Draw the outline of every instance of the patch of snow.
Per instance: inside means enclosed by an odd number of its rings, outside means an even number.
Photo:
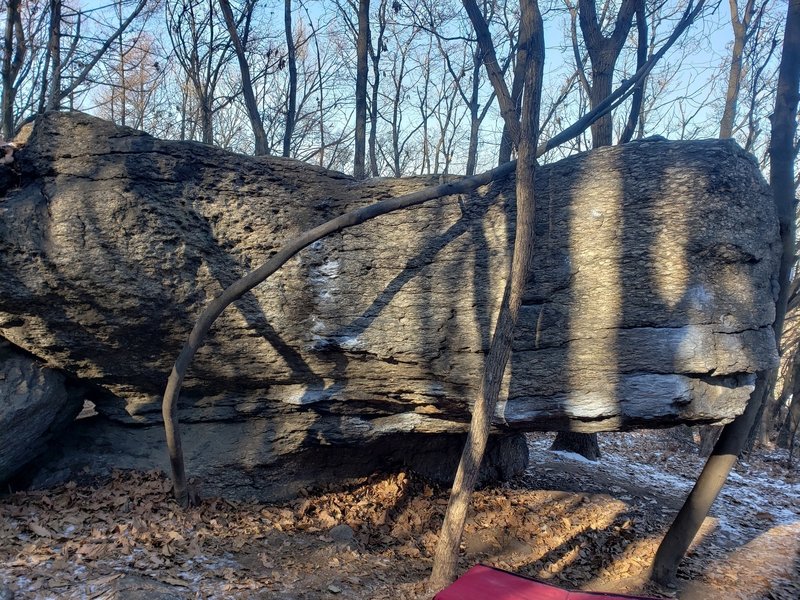
[[[357,336],[350,336],[348,337],[342,337],[337,339],[338,346],[344,350],[358,350],[364,348],[361,342]]]
[[[596,463],[574,453],[548,450],[552,439],[542,435],[529,440],[532,469],[544,461],[579,463],[586,476],[606,475],[609,479],[627,483],[643,490],[653,490],[654,494],[669,495],[681,500],[687,496],[706,460],[688,451],[673,453],[662,450],[656,451],[652,449],[653,438],[645,434],[601,434],[602,458]],[[709,518],[718,534],[729,543],[744,543],[751,539],[753,528],[760,529],[767,523],[770,527],[797,526],[800,522],[800,483],[785,480],[770,473],[768,463],[741,461],[730,475],[718,498],[712,506]],[[607,445],[602,443],[604,439],[611,439]]]
[[[334,259],[327,262],[321,265],[315,269],[316,273],[329,278],[334,278],[338,277],[340,268],[340,262],[338,259]]]
[[[590,460],[579,454],[574,452],[558,450],[559,451],[549,451],[553,454],[558,455],[569,460],[591,464],[595,464],[595,462]]]
[[[311,330],[312,334],[320,334],[326,331],[327,327],[325,323],[319,319],[316,315],[312,315],[311,318],[312,323]]]

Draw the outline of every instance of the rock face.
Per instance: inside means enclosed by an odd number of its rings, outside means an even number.
[[[757,372],[777,361],[772,330],[778,228],[769,192],[753,160],[730,141],[646,141],[589,152],[542,168],[537,185],[536,260],[502,400],[494,417],[499,431],[565,428],[584,432],[691,423],[725,423],[742,411]],[[359,181],[288,159],[243,157],[195,143],[166,142],[80,114],[51,114],[39,120],[5,185],[0,205],[0,336],[92,385],[95,404],[107,423],[138,425],[143,441],[160,421],[160,399],[168,372],[200,309],[227,285],[262,262],[298,233],[357,206],[416,190],[434,181],[424,178]],[[253,469],[272,456],[287,456],[307,446],[374,444],[395,436],[463,432],[503,290],[513,234],[513,180],[377,219],[314,244],[222,315],[189,372],[181,398],[180,417],[200,448],[222,422],[236,438],[221,461],[237,465],[246,447],[259,446]]]
[[[47,442],[59,434],[73,421],[83,405],[82,391],[67,383],[63,374],[45,366],[39,361],[14,348],[8,342],[0,340],[0,481],[8,479],[23,465],[35,458],[46,448]]]

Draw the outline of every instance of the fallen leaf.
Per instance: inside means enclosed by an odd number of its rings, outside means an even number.
[[[36,523],[30,523],[28,526],[31,531],[37,535],[41,537],[53,537],[53,532],[46,528]]]
[[[159,577],[159,581],[172,585],[183,587],[189,587],[189,584],[187,582],[177,578],[171,577]]]
[[[87,585],[92,586],[102,586],[106,585],[111,582],[122,577],[122,573],[114,574],[98,578],[87,582]]]

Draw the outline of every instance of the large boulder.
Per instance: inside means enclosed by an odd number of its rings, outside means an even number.
[[[653,140],[590,151],[541,168],[537,184],[536,259],[503,395],[494,419],[498,430],[568,429],[587,432],[693,423],[725,423],[742,411],[757,372],[777,361],[773,330],[778,230],[770,193],[753,159],[731,141],[674,142]],[[289,159],[245,157],[196,143],[164,141],[81,114],[50,114],[39,119],[6,184],[0,204],[0,336],[93,386],[96,407],[108,423],[139,425],[137,436],[160,423],[160,399],[170,367],[201,309],[227,285],[268,258],[293,236],[349,209],[428,186],[433,178],[377,179],[364,182]],[[371,444],[406,434],[444,434],[464,431],[504,286],[513,234],[513,179],[478,189],[473,195],[446,198],[381,218],[315,243],[222,315],[186,378],[178,412],[196,445],[214,437],[214,424],[234,424],[236,440],[216,459],[234,465],[245,447],[259,446],[259,463],[311,446]]]
[[[0,339],[0,482],[8,479],[46,450],[48,442],[59,435],[75,418],[83,406],[82,390],[67,381],[63,373],[49,368],[39,360],[26,354],[5,341]]]

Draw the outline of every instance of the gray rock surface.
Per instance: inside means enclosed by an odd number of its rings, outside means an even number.
[[[80,391],[66,382],[63,374],[47,367],[39,360],[20,351],[7,342],[0,339],[0,481],[7,480],[46,449],[48,441],[56,437],[72,422],[83,406],[83,397]]]
[[[295,497],[302,491],[325,485],[339,486],[354,483],[376,472],[410,469],[436,483],[447,485],[452,481],[465,439],[465,434],[393,433],[368,439],[356,437],[352,439],[319,444],[332,425],[309,425],[305,437],[285,433],[300,428],[296,423],[289,424],[276,420],[255,419],[250,421],[195,423],[185,426],[184,450],[191,477],[190,485],[199,495],[268,501],[282,501]],[[125,426],[98,416],[80,420],[38,461],[29,484],[34,489],[48,488],[70,480],[88,484],[111,475],[113,469],[149,470],[154,468],[168,471],[169,464],[164,445],[163,428],[154,426]],[[480,475],[481,482],[506,480],[521,474],[528,465],[528,448],[522,433],[507,433],[491,435]]]
[[[742,411],[757,372],[777,361],[772,331],[778,229],[769,191],[752,158],[730,141],[647,141],[593,151],[541,168],[537,188],[536,258],[507,382],[495,419],[498,428],[594,431],[728,421]],[[80,114],[49,114],[36,124],[26,147],[18,152],[14,184],[7,184],[0,199],[0,336],[96,387],[94,400],[107,422],[144,426],[130,432],[158,431],[161,396],[168,372],[199,311],[228,284],[262,262],[295,235],[349,209],[418,189],[434,179],[378,179],[364,182],[287,159],[245,157],[195,143],[166,142]],[[272,454],[288,456],[303,447],[368,444],[397,435],[463,431],[502,293],[513,233],[513,181],[507,181],[384,217],[314,244],[222,315],[186,378],[179,411],[189,439],[213,439],[220,424],[232,427],[228,463],[242,463],[243,446],[268,446]]]

